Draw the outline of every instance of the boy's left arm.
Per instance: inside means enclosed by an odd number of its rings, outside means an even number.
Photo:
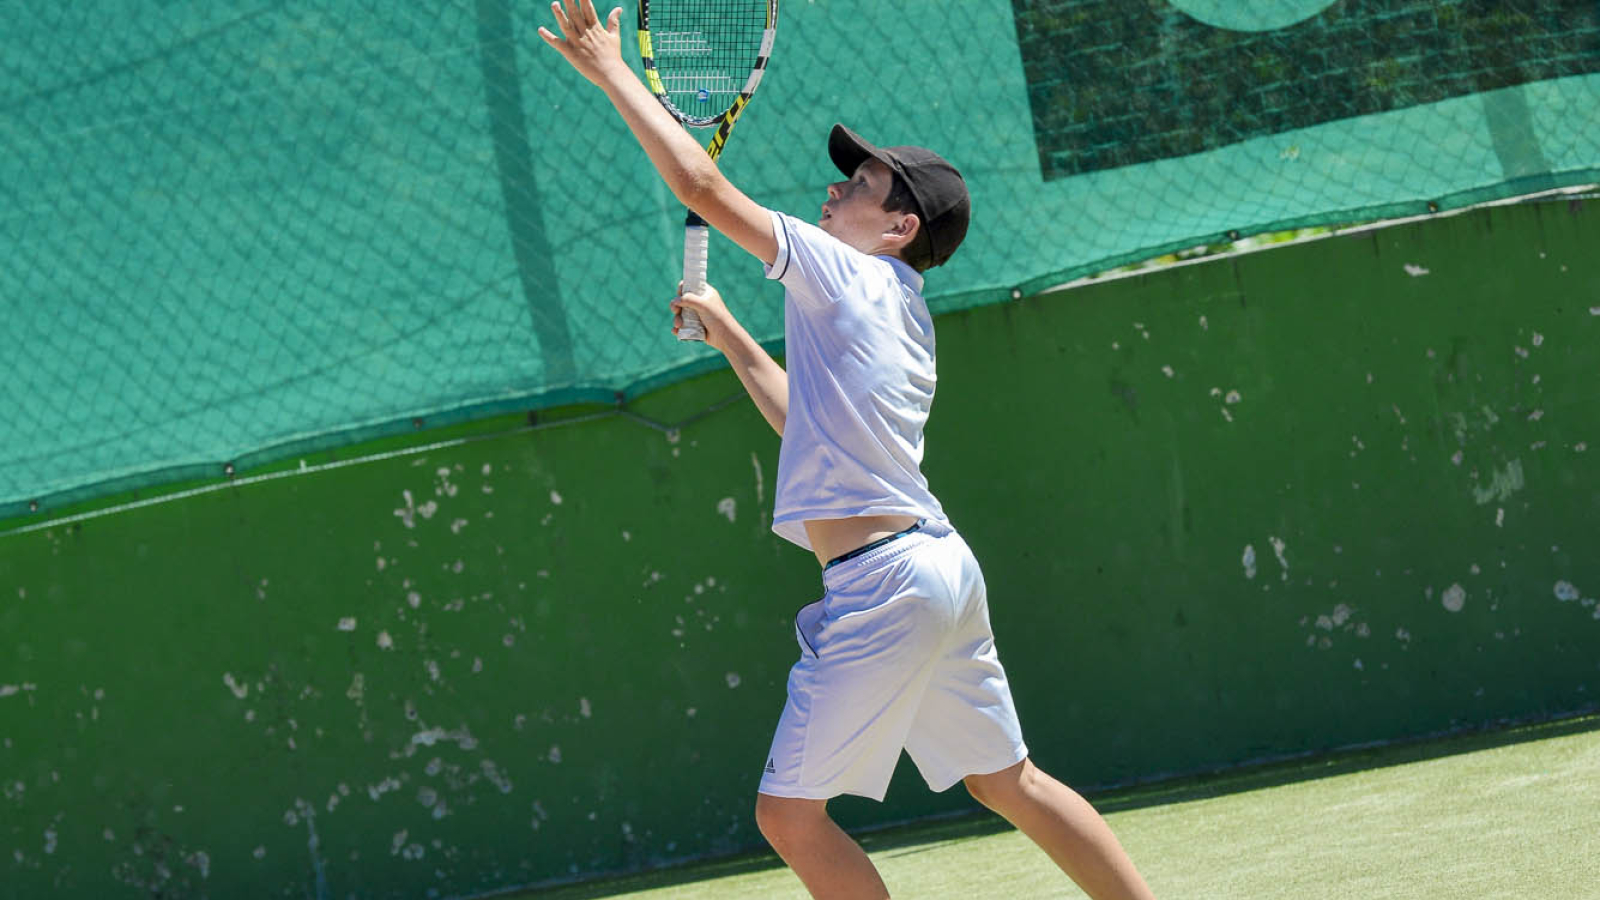
[[[620,39],[621,7],[613,10],[604,25],[599,20],[592,0],[558,0],[551,5],[561,37],[541,26],[539,35],[585,77],[605,92],[678,200],[743,249],[770,266],[776,259],[778,246],[769,212],[736,188],[722,175],[705,151],[658,102],[622,58]]]

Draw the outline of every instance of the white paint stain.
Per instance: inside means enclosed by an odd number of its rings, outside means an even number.
[[[1410,263],[1405,263],[1403,269],[1410,277],[1420,277],[1430,274],[1430,270],[1424,267]]]
[[[1256,564],[1256,557],[1253,545],[1247,544],[1243,551],[1242,561],[1246,579],[1253,579],[1257,573]]]
[[[266,849],[264,845],[258,845],[252,853],[253,858],[260,860],[264,859],[267,854]]]
[[[1600,306],[1589,307],[1589,313],[1593,316],[1600,316]]]
[[[469,524],[467,519],[461,518],[457,518],[452,521],[450,525],[452,533],[459,534],[462,528],[466,527]]]
[[[364,699],[364,675],[359,672],[353,674],[352,682],[346,692],[346,696],[357,705],[361,705]]]
[[[402,785],[398,779],[390,775],[377,784],[369,785],[366,790],[371,800],[376,801],[381,798],[384,794],[399,790]]]
[[[419,608],[421,601],[421,597],[419,593],[415,591],[410,591],[407,595],[406,599],[409,606],[414,609]]]
[[[1458,467],[1462,464],[1463,457],[1463,453],[1461,450],[1457,450],[1450,458],[1451,463]]]
[[[384,630],[379,632],[376,638],[376,644],[380,649],[387,650],[392,650],[394,647],[394,643],[388,631]]]
[[[548,760],[554,764],[560,764],[562,761],[562,752],[559,745],[552,745],[547,755]]]
[[[415,529],[415,505],[411,492],[404,489],[402,493],[405,501],[405,506],[394,510],[394,515],[400,518],[405,528],[410,529]]]
[[[725,497],[718,501],[716,508],[718,513],[726,517],[730,523],[734,522],[736,518],[736,500],[732,497]]]
[[[758,504],[764,502],[764,478],[758,455],[752,450],[751,457],[751,461],[755,477],[755,484],[756,496]]]
[[[428,500],[417,508],[417,512],[425,519],[430,519],[438,511],[438,505],[436,501],[432,500]]]
[[[46,828],[43,834],[45,839],[43,851],[46,855],[53,855],[57,847],[57,841],[58,835],[53,825]]]
[[[1237,404],[1242,401],[1242,396],[1238,390],[1229,390],[1224,397],[1224,402],[1230,405]]]
[[[581,717],[586,719],[592,717],[592,709],[590,701],[587,697],[579,697],[579,712]]]
[[[1289,568],[1285,553],[1286,543],[1276,536],[1269,536],[1269,542],[1272,546],[1276,557],[1282,569],[1281,580],[1287,581]]]
[[[1558,601],[1565,602],[1570,602],[1580,599],[1581,595],[1580,591],[1571,583],[1564,580],[1559,580],[1554,587],[1554,595]]]
[[[1201,315],[1199,318],[1199,323],[1202,329],[1208,331],[1209,327],[1208,321],[1206,315]]]
[[[486,759],[480,763],[480,770],[486,779],[492,783],[503,794],[510,794],[515,787],[509,778],[499,770],[497,765],[494,761]]]
[[[725,674],[725,681],[730,689],[736,688],[740,685],[742,680],[739,673],[730,671]]]
[[[1496,527],[1503,527],[1505,512],[1504,507],[1497,508],[1495,521]]]
[[[553,505],[561,505],[563,501],[562,495],[553,489],[550,493],[550,500]]]
[[[250,686],[246,683],[241,683],[235,680],[230,671],[223,674],[223,682],[237,699],[244,699],[248,694]]]
[[[344,632],[353,632],[357,627],[357,619],[354,617],[343,617],[338,621],[337,626],[338,630]]]
[[[1507,500],[1515,492],[1525,487],[1525,483],[1522,465],[1519,458],[1507,463],[1503,470],[1494,471],[1489,485],[1482,487],[1473,487],[1474,501],[1479,505],[1485,505],[1492,502]]]
[[[1161,370],[1166,377],[1171,378],[1175,377],[1175,372],[1171,365],[1163,365]]]
[[[424,746],[430,747],[441,742],[454,742],[462,750],[474,750],[477,746],[477,740],[470,732],[467,726],[463,725],[457,729],[447,730],[436,726],[419,732],[413,735],[410,742],[413,747]]]
[[[1466,593],[1464,589],[1459,583],[1454,583],[1441,594],[1441,604],[1448,612],[1457,613],[1463,609],[1466,599]]]

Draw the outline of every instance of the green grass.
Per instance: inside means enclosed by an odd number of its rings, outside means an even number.
[[[1600,716],[1264,767],[1245,772],[1185,780],[1094,797],[1159,897],[1440,900],[1459,898],[1549,898],[1600,900]],[[984,816],[867,834],[861,839],[896,897],[941,900],[1076,898],[1084,897],[1028,840],[994,817]],[[518,896],[543,900],[625,897],[641,900],[804,900],[799,882],[768,853],[603,882]]]

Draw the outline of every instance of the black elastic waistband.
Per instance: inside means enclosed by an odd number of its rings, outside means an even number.
[[[874,541],[829,560],[824,566],[825,570],[834,566],[865,554],[897,539],[915,532],[922,528],[927,520],[923,518],[913,525],[901,531]]]

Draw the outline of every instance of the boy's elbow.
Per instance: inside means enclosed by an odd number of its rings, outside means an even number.
[[[681,202],[691,209],[699,211],[717,201],[726,180],[708,157],[702,161],[685,168],[678,180],[674,193]]]

